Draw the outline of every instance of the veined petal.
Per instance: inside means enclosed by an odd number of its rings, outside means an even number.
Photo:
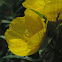
[[[31,49],[27,48],[29,47],[27,43],[26,44],[25,40],[21,39],[22,38],[11,30],[7,30],[5,34],[6,39],[8,44],[8,47],[11,52],[13,52],[13,54],[21,56],[25,56],[29,54],[27,53],[29,53]]]
[[[25,0],[25,2],[23,2],[23,6],[29,9],[32,9],[39,12],[45,16],[48,20],[52,21],[56,21],[56,16],[57,18],[58,13],[62,11],[62,0],[35,0],[37,1],[33,0]],[[59,20],[62,19],[61,15],[62,15],[62,12],[60,16],[59,19]]]
[[[5,32],[5,38],[6,38],[8,45],[8,47],[11,52],[13,52],[13,54],[15,54],[15,55],[19,55],[19,56],[28,56],[28,55],[31,55],[35,53],[38,51],[39,48],[41,43],[43,42],[43,38],[45,35],[44,35],[46,31],[46,27],[45,26],[47,25],[44,23],[44,21],[43,22],[41,22],[41,18],[40,17],[38,18],[38,15],[36,13],[33,13],[33,16],[32,16],[32,14],[29,16],[30,13],[26,13],[26,15],[25,16],[27,16],[27,18],[24,17],[18,17],[11,22],[10,26],[9,26],[9,29],[7,29],[7,31]],[[30,26],[30,28],[28,28],[28,25]],[[30,29],[32,30],[30,31]],[[35,18],[32,17],[35,17]],[[35,18],[37,18],[35,19]],[[29,10],[30,11],[30,10]],[[27,19],[28,18],[28,19]],[[30,18],[30,19],[29,19]],[[34,27],[34,28],[33,27]],[[36,31],[37,30],[37,31]]]
[[[32,9],[38,11],[40,11],[38,10],[42,11],[45,5],[45,1],[43,0],[24,0],[26,1],[22,3],[23,6],[27,8]]]
[[[40,30],[41,30],[45,27],[42,25],[46,25],[46,24],[42,22],[44,22],[40,16],[34,12],[28,9],[26,9],[25,14],[25,22],[29,30],[32,34],[34,34]]]
[[[26,40],[21,39],[17,34],[10,30],[7,30],[5,34],[6,39],[8,44],[8,47],[11,52],[13,52],[13,54],[21,56],[26,56],[31,55],[37,52],[40,47],[40,45],[44,39],[45,34],[46,30],[47,29],[44,29],[40,31],[34,35],[26,42],[24,41]]]
[[[23,35],[25,31],[27,28],[25,22],[25,17],[17,17],[15,20],[14,18],[9,27],[12,31],[13,30],[19,34]]]

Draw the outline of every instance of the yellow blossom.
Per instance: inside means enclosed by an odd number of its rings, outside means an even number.
[[[55,21],[57,16],[60,11],[61,13],[59,19],[60,21],[62,18],[62,0],[25,0],[25,2],[23,2],[23,6],[29,9],[32,9],[39,12],[44,15],[47,19],[51,21]]]
[[[12,52],[13,52],[13,54],[21,56],[26,56],[31,55],[37,52],[40,46],[40,45],[43,41],[43,39],[45,35],[47,25],[43,22],[45,21],[41,21],[43,20],[39,17],[41,16],[39,16],[34,12],[30,10],[27,9],[25,12],[25,16],[23,17],[18,17],[12,21],[9,27],[9,29],[7,29],[6,33],[5,31],[5,37],[7,41],[9,50]]]

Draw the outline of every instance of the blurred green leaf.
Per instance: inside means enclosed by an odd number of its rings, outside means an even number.
[[[23,1],[21,0],[20,0],[18,1]]]
[[[0,38],[3,38],[5,41],[5,36],[4,35],[0,35]]]
[[[4,4],[6,4],[4,0],[0,0],[0,7]]]
[[[52,38],[47,37],[43,43],[40,47],[39,52],[38,50],[40,58],[42,58],[42,55],[41,55],[46,47],[47,47],[50,42],[51,42]]]
[[[62,23],[58,24],[61,26],[62,26]]]
[[[21,5],[15,13],[15,15],[24,7],[22,6]]]
[[[42,55],[41,54],[43,53],[44,49],[40,49],[39,52],[38,50],[40,58],[42,58]]]
[[[9,27],[9,24],[6,24],[5,27]]]
[[[8,16],[10,17],[7,16],[5,17],[9,20],[10,18],[11,20],[14,19],[13,16]]]
[[[50,42],[51,42],[52,38],[47,37],[43,43],[40,47],[40,50],[44,50]]]
[[[19,58],[31,61],[40,61],[42,59],[38,58],[40,59],[33,59],[27,56],[23,56],[11,55],[7,55],[9,56],[4,56],[3,59],[8,58]]]
[[[62,27],[62,23],[58,24],[57,28],[55,29],[58,29],[61,25]]]
[[[14,55],[9,55],[7,56],[2,57],[5,58],[24,58],[24,56],[20,56]]]
[[[52,38],[48,38],[48,44],[51,42]]]
[[[6,20],[1,20],[1,23],[10,23],[10,21]]]

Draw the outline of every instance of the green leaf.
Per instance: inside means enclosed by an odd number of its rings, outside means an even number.
[[[42,55],[41,55],[44,50],[45,49],[41,49],[38,51],[39,53],[40,58],[42,58]]]
[[[38,14],[40,16],[45,19],[46,22],[47,18],[42,14],[32,9],[29,10],[31,10]]]
[[[4,35],[0,35],[0,38],[3,38],[5,41],[5,36]]]
[[[13,20],[15,18],[12,16],[6,16],[4,17],[8,20]]]
[[[61,26],[62,26],[62,23],[58,24]]]
[[[57,21],[60,15],[60,12],[59,12],[56,18],[56,22]]]
[[[8,59],[13,58],[19,58],[31,61],[40,61],[40,59],[33,59],[27,56],[23,56],[11,55],[7,55],[9,56],[4,56],[3,59],[4,59],[8,58],[6,59],[10,58]]]
[[[48,44],[51,42],[52,38],[48,38]]]
[[[1,23],[10,23],[10,21],[6,20],[1,20]]]
[[[11,55],[7,55],[9,56],[5,56],[2,58],[23,58],[23,56]]]
[[[50,42],[51,42],[52,38],[47,37],[43,43],[40,47],[39,52],[38,50],[40,58],[42,58],[41,54],[42,54],[44,50]]]
[[[46,46],[51,42],[52,38],[47,37],[41,46],[40,49],[41,50],[45,49]]]
[[[62,23],[61,23],[57,26],[56,30],[57,29],[61,26],[62,26]]]
[[[0,0],[0,8],[4,3],[5,5],[5,1],[4,0]]]
[[[56,20],[57,26],[59,24],[58,21],[60,14],[60,12],[59,12],[56,18]]]
[[[5,27],[8,27],[9,25],[10,24],[6,24]]]

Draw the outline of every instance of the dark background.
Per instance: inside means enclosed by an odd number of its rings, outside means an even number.
[[[23,7],[22,4],[24,1],[25,0],[0,0],[0,62],[62,62],[62,25],[59,29],[59,34],[57,39],[56,35],[57,36],[56,34],[58,34],[54,32],[52,35],[53,36],[54,35],[53,41],[52,39],[51,42],[46,46],[44,50],[40,51],[42,50],[40,50],[34,54],[30,56],[23,57],[19,56],[21,57],[15,55],[9,51],[7,43],[5,39],[5,38],[4,34],[7,29],[8,29],[10,23],[14,18],[19,17],[23,17],[24,16],[24,12],[26,8]],[[47,28],[51,30],[49,31],[48,29],[47,32],[48,30],[47,34],[48,33],[47,35],[50,37],[51,37],[50,32],[52,30],[54,29],[50,27],[52,27],[53,26],[48,25],[51,26]],[[48,40],[48,39],[46,39],[45,41],[47,44]]]

